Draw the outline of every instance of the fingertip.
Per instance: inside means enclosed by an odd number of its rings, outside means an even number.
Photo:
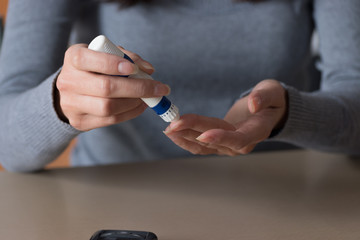
[[[180,121],[182,120],[178,120],[171,122],[163,132],[163,133],[167,135],[178,130],[180,126],[181,122]]]
[[[165,84],[159,83],[160,84],[156,84],[154,88],[154,95],[157,96],[168,96],[170,94],[171,90],[170,86]]]
[[[171,122],[171,124],[169,126],[172,131],[176,131],[179,130],[182,122],[181,120],[179,120]]]
[[[196,140],[200,142],[209,144],[214,143],[216,139],[213,133],[212,135],[211,132],[207,131],[199,135],[196,139]]]
[[[139,61],[135,62],[139,65],[140,69],[148,74],[150,74],[150,75],[155,72],[155,70],[153,66],[148,62],[140,58]]]
[[[148,62],[144,60],[141,61],[141,66],[146,69],[149,70],[155,71],[154,67]]]
[[[209,138],[206,137],[208,136],[204,135],[206,134],[202,134],[200,135],[195,139],[198,141],[204,143],[210,143],[208,142]]]
[[[166,135],[167,135],[173,131],[170,130],[172,130],[170,125],[172,124],[168,125],[170,126],[166,126],[168,127],[162,132]]]
[[[138,66],[134,64],[129,62],[130,61],[123,61],[118,64],[118,70],[121,75],[128,75],[135,74],[139,72],[139,70]]]

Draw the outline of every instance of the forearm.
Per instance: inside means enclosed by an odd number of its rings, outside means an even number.
[[[356,0],[339,1],[335,0],[314,0],[314,12],[313,16],[319,37],[319,47],[320,61],[317,65],[322,74],[321,87],[319,91],[311,93],[306,93],[297,91],[289,87],[289,114],[287,122],[283,130],[275,139],[287,141],[303,147],[329,151],[341,152],[348,154],[360,154],[360,101],[359,97],[360,87],[360,29],[358,23],[360,20],[359,9],[360,11],[360,3]]]
[[[10,171],[31,171],[41,168],[47,163],[55,159],[58,154],[63,150],[71,139],[79,133],[57,118],[53,105],[53,85],[56,74],[52,74],[62,66],[65,51],[67,47],[70,32],[80,6],[80,2],[71,0],[53,1],[35,0],[31,1],[23,0],[11,0],[9,4],[8,13],[0,58],[0,160],[2,165]]]
[[[79,132],[59,119],[55,111],[53,101],[53,88],[54,74],[38,86],[22,93],[18,94],[2,95],[0,99],[0,157],[1,163],[7,170],[14,171],[33,171],[41,168],[54,159],[61,153],[68,144]]]
[[[360,89],[360,85],[354,81],[341,89],[325,90],[309,93],[301,92],[288,86],[289,102],[289,108],[287,121],[282,131],[272,139],[291,143],[301,147],[332,152],[339,152],[349,154],[360,154],[360,124],[360,112],[356,109],[360,109],[360,101],[357,96]]]

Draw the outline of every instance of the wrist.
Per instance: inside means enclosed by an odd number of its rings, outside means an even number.
[[[285,125],[287,121],[288,117],[289,109],[288,111],[289,107],[288,101],[289,103],[289,98],[287,89],[283,86],[284,90],[284,107],[282,113],[282,114],[279,120],[271,132],[269,136],[269,138],[275,137],[277,135],[281,132]]]
[[[56,80],[53,89],[53,98],[54,108],[57,115],[60,120],[68,124],[69,124],[69,120],[68,119],[63,112],[61,107],[60,100],[60,93],[56,86]],[[56,79],[57,81],[57,78]]]

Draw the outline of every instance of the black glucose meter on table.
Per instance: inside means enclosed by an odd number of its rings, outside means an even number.
[[[157,240],[157,236],[154,233],[145,231],[141,231],[121,230],[101,230],[94,233],[90,240]]]

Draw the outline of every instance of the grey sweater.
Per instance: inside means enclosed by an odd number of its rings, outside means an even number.
[[[57,157],[72,139],[78,136],[78,143],[72,155],[72,164],[77,165],[89,165],[183,157],[189,154],[172,143],[162,132],[167,125],[150,110],[133,120],[115,125],[81,133],[58,118],[53,106],[53,87],[66,50],[69,44],[79,42],[88,43],[99,34],[104,34],[116,43],[141,55],[155,66],[154,78],[170,85],[173,89],[170,97],[183,113],[193,113],[222,118],[235,100],[244,92],[263,79],[274,78],[286,84],[289,95],[289,113],[287,122],[281,132],[271,140],[285,142],[306,148],[350,154],[360,154],[360,0],[274,0],[257,3],[235,3],[230,0],[155,0],[153,4],[140,4],[120,11],[116,4],[82,0],[11,0],[0,59],[0,160],[4,167],[11,171],[31,171],[39,169]],[[320,49],[320,60],[317,65],[322,74],[320,84],[308,73],[311,61],[310,44],[312,34],[315,27],[319,35]]]

